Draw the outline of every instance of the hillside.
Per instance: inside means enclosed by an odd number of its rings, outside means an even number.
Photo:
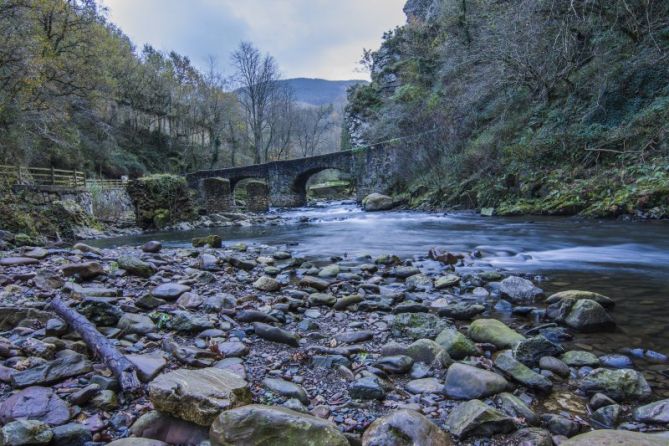
[[[501,2],[490,0],[409,0],[406,6],[407,24],[386,34],[381,48],[370,56],[373,83],[359,87],[351,95],[347,121],[352,141],[359,145],[401,137],[407,165],[414,168],[397,188],[397,195],[413,205],[434,208],[494,208],[498,214],[579,214],[591,216],[629,216],[661,218],[669,215],[669,3],[614,0],[607,2],[551,0],[537,3],[520,0]]]
[[[318,106],[332,104],[337,105],[346,103],[347,99],[347,91],[349,87],[361,84],[366,84],[366,81],[354,80],[340,80],[334,81],[321,79],[301,78],[294,78],[280,81],[284,84],[290,87],[293,91],[297,102]]]

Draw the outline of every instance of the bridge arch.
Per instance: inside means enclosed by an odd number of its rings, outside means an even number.
[[[373,192],[388,193],[397,182],[402,180],[402,164],[399,160],[396,149],[379,145],[372,148],[356,151],[342,151],[306,158],[271,162],[248,166],[195,172],[186,176],[191,187],[202,191],[199,186],[202,179],[216,177],[225,178],[230,181],[230,189],[234,190],[238,182],[247,178],[265,179],[268,188],[271,205],[278,207],[294,207],[306,204],[306,185],[309,178],[318,172],[329,169],[336,169],[349,174],[356,184],[356,198],[360,201],[368,194]]]
[[[295,177],[292,186],[293,191],[298,194],[304,195],[306,202],[307,192],[308,192],[307,187],[310,179],[311,179],[316,175],[322,172],[331,170],[340,172],[350,177],[351,175],[350,169],[345,169],[321,166],[317,167],[308,169]]]

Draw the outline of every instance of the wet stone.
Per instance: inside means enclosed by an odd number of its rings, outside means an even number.
[[[557,356],[563,353],[564,349],[560,346],[550,341],[542,335],[528,338],[517,343],[513,349],[513,356],[519,361],[529,367],[533,367],[537,365],[542,357],[546,357]]]
[[[374,377],[363,377],[352,382],[349,387],[349,394],[351,398],[362,400],[380,400],[384,398],[386,393],[378,378]]]
[[[52,429],[53,437],[51,444],[53,446],[85,446],[87,442],[93,441],[91,433],[84,425],[77,423],[70,423],[64,425],[55,427]]]
[[[407,446],[411,445],[430,446],[448,446],[453,445],[449,437],[436,425],[426,417],[415,411],[405,409],[392,412],[387,415],[376,420],[367,428],[362,437],[362,444],[365,446]]]
[[[632,360],[627,356],[620,354],[609,354],[598,357],[600,364],[604,367],[621,369],[626,368],[632,368],[633,364]]]
[[[64,424],[69,420],[71,415],[69,405],[54,393],[53,389],[42,387],[29,387],[14,394],[6,400],[0,406],[0,422],[5,424],[20,419],[28,419],[37,420],[53,426]]]
[[[485,309],[484,305],[460,302],[459,303],[449,304],[438,309],[439,316],[451,318],[457,320],[470,320],[479,314],[483,313]]]
[[[552,388],[552,382],[547,378],[537,373],[520,362],[513,358],[511,350],[506,350],[496,355],[494,363],[497,368],[501,370],[515,381],[527,387],[545,392],[549,392]]]
[[[156,298],[171,301],[175,300],[184,293],[190,291],[192,287],[185,285],[174,283],[166,283],[156,286],[151,292],[152,296]]]
[[[163,369],[167,364],[167,362],[161,354],[157,353],[150,353],[152,354],[132,355],[126,355],[126,357],[137,369],[138,378],[144,382],[148,382],[154,379]]]
[[[273,406],[249,405],[223,412],[214,422],[211,427],[210,438],[212,446],[246,445],[255,446],[275,444],[294,445],[330,446],[349,446],[348,440],[337,428],[334,424],[329,421],[281,407]]]
[[[581,390],[588,394],[600,392],[619,402],[627,400],[642,400],[649,397],[652,392],[650,387],[642,373],[631,369],[621,369],[613,370],[600,368],[594,370],[579,381],[578,385]]]
[[[634,410],[634,419],[641,422],[655,424],[669,423],[669,399],[665,399],[660,401],[641,406]]]
[[[53,384],[67,378],[80,375],[88,372],[92,370],[92,365],[83,355],[72,353],[29,369],[13,374],[11,379],[14,386],[19,387],[26,387],[34,385],[46,385]]]
[[[539,368],[550,371],[563,378],[570,376],[570,370],[569,366],[562,361],[554,357],[546,356],[539,359]]]
[[[415,394],[430,393],[440,393],[443,391],[444,385],[442,382],[435,378],[424,378],[410,381],[405,386],[406,390],[410,392]]]
[[[591,424],[599,428],[611,428],[615,427],[620,416],[621,412],[621,406],[615,404],[606,406],[600,408],[591,414]]]
[[[277,394],[289,398],[294,398],[298,400],[303,404],[309,404],[309,399],[307,393],[300,385],[282,379],[268,378],[264,378],[263,383],[268,389]]]
[[[553,446],[554,444],[551,434],[547,430],[539,428],[526,428],[516,431],[510,438],[511,444],[515,445],[530,446]]]
[[[512,348],[516,343],[525,339],[525,337],[515,331],[502,322],[495,319],[478,319],[469,326],[469,337],[475,341],[480,342],[490,343],[500,348]]]
[[[569,366],[573,367],[577,367],[588,366],[595,367],[600,365],[599,358],[590,352],[572,350],[574,351],[569,351],[563,354],[560,358],[563,362]]]
[[[280,290],[281,284],[277,280],[267,276],[262,276],[255,281],[253,285],[257,290],[268,292],[272,292]]]
[[[373,339],[374,333],[370,331],[349,331],[341,333],[335,336],[335,338],[339,343],[350,344],[354,344],[369,341]]]
[[[457,328],[453,327],[448,327],[442,330],[435,340],[435,342],[442,346],[453,359],[459,360],[471,355],[477,355],[479,352],[474,343],[463,334],[459,332]]]
[[[456,363],[449,367],[446,377],[445,387],[445,391],[448,396],[455,399],[465,399],[484,398],[504,391],[509,387],[509,383],[501,376],[495,373],[464,364]]]
[[[524,419],[527,424],[532,425],[536,425],[539,420],[538,416],[519,398],[512,394],[507,392],[496,395],[495,399],[501,410],[503,412],[509,416],[518,419]]]
[[[510,276],[501,281],[500,292],[510,301],[516,304],[531,303],[543,296],[543,290],[537,287],[529,280],[514,276]]]
[[[392,335],[399,337],[405,336],[415,340],[425,338],[434,339],[448,324],[447,322],[435,315],[428,313],[406,313],[395,316],[391,326]]]
[[[472,435],[489,437],[499,433],[507,433],[512,432],[515,428],[513,420],[500,412],[477,399],[473,399],[459,404],[450,414],[446,422],[447,429],[455,436],[459,438],[463,438]]]
[[[6,424],[0,428],[0,445],[7,446],[13,446],[44,445],[49,444],[53,437],[53,433],[47,424],[36,420],[18,420]]]
[[[582,427],[580,423],[567,417],[555,414],[543,414],[541,418],[543,426],[554,435],[561,435],[567,437],[571,437],[576,435],[581,432]]]
[[[162,375],[152,381],[149,385],[149,398],[156,409],[188,421],[204,426],[209,425],[221,411],[252,402],[247,382],[236,375],[221,369],[213,368],[206,368],[198,370],[179,369]]]
[[[258,322],[253,324],[254,330],[256,335],[266,340],[274,342],[286,344],[295,347],[299,347],[299,336],[286,330],[266,324]]]
[[[406,373],[410,371],[414,361],[411,357],[404,355],[397,355],[393,356],[382,357],[378,360],[373,365],[387,373],[394,374],[402,374]]]

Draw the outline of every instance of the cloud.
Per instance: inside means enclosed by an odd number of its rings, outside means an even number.
[[[191,58],[195,65],[203,68],[209,56],[215,56],[223,73],[231,74],[230,55],[241,40],[250,40],[262,50],[271,54],[276,58],[285,77],[320,77],[330,79],[365,78],[364,74],[354,71],[364,48],[378,48],[383,32],[405,22],[402,7],[406,0],[103,0],[109,10],[109,19],[115,23],[140,47],[147,43],[163,51],[174,50]]]

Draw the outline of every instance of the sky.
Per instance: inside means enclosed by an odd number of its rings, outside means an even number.
[[[364,48],[378,49],[383,32],[405,23],[405,17],[402,10],[405,0],[102,0],[109,10],[109,19],[123,30],[140,49],[146,43],[164,51],[174,50],[189,57],[195,66],[206,69],[210,55],[215,58],[218,70],[225,75],[233,74],[229,56],[242,40],[252,41],[261,51],[274,55],[285,78],[312,77],[334,80],[367,79],[369,74],[359,72],[358,62]]]

